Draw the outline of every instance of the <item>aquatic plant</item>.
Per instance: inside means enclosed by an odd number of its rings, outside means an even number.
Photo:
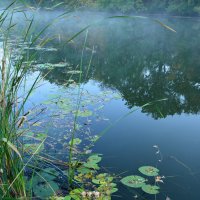
[[[1,12],[0,17],[0,34],[2,38],[2,44],[1,67],[0,76],[1,74],[0,83],[0,156],[0,168],[1,172],[0,181],[0,195],[3,199],[8,198],[28,198],[28,196],[26,185],[25,170],[39,151],[44,147],[44,143],[46,139],[46,135],[44,134],[30,135],[26,129],[21,129],[27,121],[27,118],[30,113],[28,110],[25,114],[24,107],[29,97],[36,87],[38,82],[41,80],[40,74],[36,77],[29,88],[23,87],[26,82],[26,77],[36,53],[30,54],[28,58],[24,53],[24,48],[26,45],[29,49],[34,44],[41,35],[49,26],[49,24],[33,37],[30,37],[30,32],[33,23],[33,19],[27,20],[27,26],[22,39],[20,40],[21,44],[19,45],[17,39],[15,43],[11,43],[12,34],[16,25],[13,19],[15,14],[19,12],[25,12],[18,7],[15,7],[15,0],[10,5]],[[24,143],[27,137],[31,137],[37,140],[37,143]],[[12,48],[16,48],[16,46],[20,46],[17,51],[12,50]]]
[[[153,177],[153,180],[147,179],[143,177],[136,175],[127,176],[121,179],[121,183],[129,187],[134,188],[141,188],[141,190],[148,194],[150,194],[155,195],[160,193],[160,187],[156,184],[164,181],[160,180],[163,178],[158,174],[159,171],[160,170],[152,166],[141,166],[138,170],[143,174],[149,177]],[[154,185],[152,185],[147,182],[151,181],[154,182]]]

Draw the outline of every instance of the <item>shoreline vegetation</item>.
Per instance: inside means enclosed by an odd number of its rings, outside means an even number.
[[[100,11],[119,12],[128,14],[132,13],[136,14],[145,15],[151,14],[156,15],[189,16],[191,17],[200,15],[200,2],[196,0],[182,0],[181,2],[178,0],[162,0],[164,1],[156,0],[127,0],[123,1],[109,0],[81,0],[77,1],[67,0],[55,0],[50,2],[45,0],[40,0],[42,1],[37,0],[33,1],[29,0],[25,1],[23,0],[19,0],[27,5],[35,7],[41,7],[49,10],[56,9],[68,9],[66,8],[82,9],[86,8],[87,9],[99,10]]]

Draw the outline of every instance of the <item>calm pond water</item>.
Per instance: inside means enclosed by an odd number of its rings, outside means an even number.
[[[165,176],[164,183],[160,183],[161,193],[156,198],[160,200],[165,200],[167,196],[174,200],[196,200],[200,198],[199,192],[200,182],[200,115],[200,20],[196,18],[160,18],[159,20],[175,29],[177,33],[171,32],[151,20],[133,19],[107,19],[93,26],[67,45],[67,40],[75,33],[88,24],[100,21],[109,15],[104,13],[83,12],[85,13],[72,13],[70,17],[58,22],[47,30],[46,37],[57,37],[49,43],[50,50],[40,49],[36,59],[37,64],[67,62],[67,67],[55,67],[46,75],[41,85],[32,95],[26,109],[39,105],[47,110],[38,117],[44,121],[34,129],[46,129],[49,135],[62,142],[64,136],[68,135],[70,131],[72,107],[61,106],[57,108],[53,99],[59,97],[68,101],[67,106],[76,101],[77,82],[81,81],[82,93],[81,109],[88,114],[85,118],[81,117],[78,120],[80,127],[77,136],[83,139],[85,146],[93,138],[115,121],[128,113],[135,107],[136,111],[123,118],[115,124],[98,140],[92,150],[103,155],[102,166],[111,173],[127,175],[139,174],[137,169],[144,165],[152,165],[160,169],[161,175]],[[120,190],[112,199],[118,199],[117,195],[125,200],[133,199],[137,192],[149,199],[155,199],[135,190],[127,188],[119,183]],[[49,22],[57,13],[52,12],[48,13],[37,13],[35,29]],[[57,143],[54,149],[62,158],[66,158],[66,150]],[[50,70],[40,65],[40,70],[44,76]],[[83,71],[81,80],[79,80],[79,72],[81,64],[81,58]],[[35,72],[30,72],[33,78],[39,73]],[[28,78],[27,84],[31,83],[32,79]],[[159,148],[160,152],[155,149],[156,144]],[[26,54],[35,50],[29,49]],[[150,105],[143,107],[146,103],[151,103]],[[92,56],[91,66],[88,65]],[[83,52],[84,40],[86,44]],[[57,114],[57,118],[51,117]],[[73,71],[74,75],[68,72]]]

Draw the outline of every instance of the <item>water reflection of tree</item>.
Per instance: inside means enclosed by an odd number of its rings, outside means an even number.
[[[156,102],[154,105],[143,108],[143,112],[151,114],[155,118],[165,117],[171,115],[185,113],[198,113],[200,109],[200,60],[199,53],[200,49],[199,44],[200,39],[198,33],[200,29],[199,24],[188,20],[187,22],[180,21],[172,22],[172,26],[176,27],[177,35],[163,29],[156,25],[149,26],[149,22],[141,23],[133,22],[135,23],[112,23],[112,26],[96,28],[91,35],[87,45],[91,47],[94,43],[97,52],[93,62],[94,68],[92,68],[91,76],[96,80],[102,83],[102,86],[106,86],[117,89],[122,95],[126,102],[126,105],[130,108],[134,106],[141,106],[149,102],[157,101],[166,97],[167,101]],[[72,48],[68,48],[59,53],[62,55],[69,55],[65,58],[76,64],[80,62],[80,55],[81,49],[76,46],[76,53]],[[63,75],[59,72],[55,70],[48,79],[54,80],[61,80]],[[88,60],[90,52],[88,52],[88,57],[84,59],[86,64]]]

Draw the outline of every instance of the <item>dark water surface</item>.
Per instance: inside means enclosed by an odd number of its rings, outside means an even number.
[[[69,70],[77,70],[80,66],[84,40],[86,38],[86,45],[83,55],[83,70],[81,82],[84,93],[92,95],[93,102],[87,104],[87,109],[96,114],[85,118],[81,118],[79,122],[86,130],[90,130],[92,135],[97,134],[110,124],[127,113],[135,107],[137,110],[113,126],[94,146],[93,152],[102,153],[104,158],[101,164],[110,172],[129,175],[139,174],[137,169],[143,165],[152,165],[160,169],[161,175],[165,176],[164,183],[160,183],[161,193],[156,198],[160,200],[165,200],[167,196],[174,200],[199,200],[200,176],[200,125],[199,121],[200,103],[200,19],[187,18],[160,18],[160,20],[175,29],[177,33],[171,32],[151,20],[133,19],[110,19],[89,28],[87,38],[85,32],[65,46],[65,44],[71,35],[90,23],[98,21],[108,16],[106,13],[74,13],[73,16],[58,23],[47,31],[48,38],[56,34],[56,38],[48,45],[58,51],[41,51],[36,59],[38,63],[51,63],[68,62],[70,66],[63,68],[56,68],[50,71],[45,77],[44,83],[31,97],[29,107],[45,101],[49,95],[56,94],[64,95],[65,98],[72,98],[73,87],[69,86],[67,80],[72,79],[77,83],[80,76],[76,74],[70,77]],[[58,138],[67,132],[63,124],[67,122],[63,119],[57,119],[57,127],[53,126],[53,122],[48,124],[48,129],[51,136]],[[119,184],[120,188],[118,195],[124,200],[134,199],[135,191]],[[37,21],[41,25],[47,22],[55,13],[37,14],[44,17]],[[93,55],[91,66],[88,71],[88,64],[92,54]],[[156,154],[155,145],[159,146],[160,154]],[[102,109],[99,113],[94,111],[100,105]],[[46,74],[48,70],[43,68],[42,73]],[[91,125],[87,125],[84,121],[91,121]],[[146,196],[147,199],[155,199],[155,197]],[[142,107],[150,101],[151,105]],[[145,196],[141,191],[136,191]],[[50,113],[51,108],[47,106]]]

